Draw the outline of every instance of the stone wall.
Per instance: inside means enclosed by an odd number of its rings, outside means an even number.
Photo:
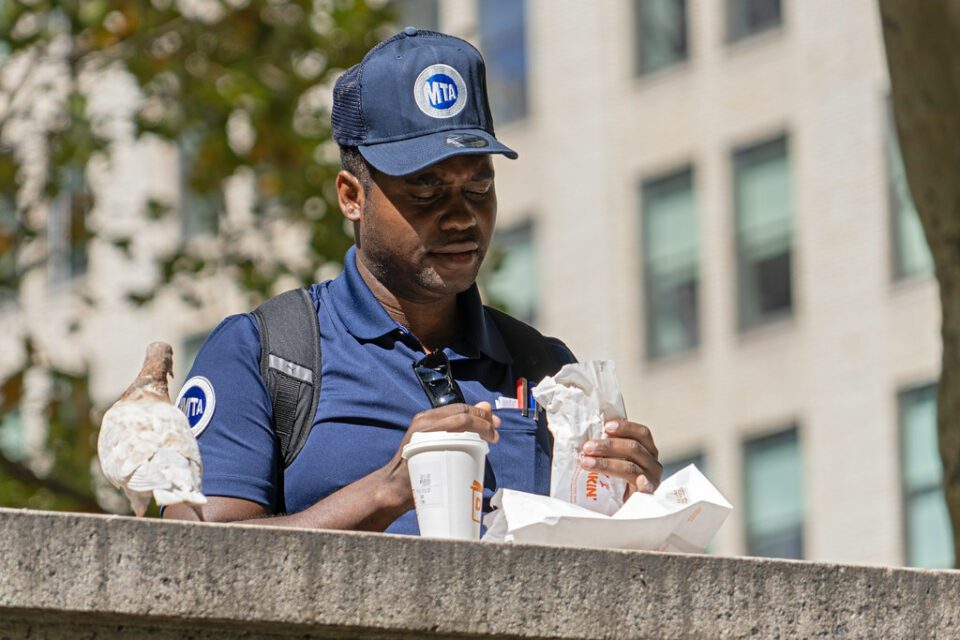
[[[0,639],[226,638],[425,637],[622,638],[924,638],[960,636],[960,572],[928,571],[751,559],[439,541],[388,535],[295,530],[257,526],[202,524],[0,509]]]

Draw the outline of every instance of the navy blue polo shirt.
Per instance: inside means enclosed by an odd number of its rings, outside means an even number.
[[[206,495],[235,497],[259,503],[274,512],[296,513],[387,464],[395,453],[414,415],[431,407],[411,365],[425,354],[418,340],[385,312],[357,271],[355,247],[346,254],[344,272],[336,279],[311,286],[311,294],[319,309],[322,361],[320,400],[310,436],[294,462],[284,471],[271,426],[271,402],[259,369],[260,346],[258,324],[251,313],[227,317],[205,340],[177,403],[187,413],[199,443],[204,466],[203,488]],[[465,339],[444,349],[467,402],[489,401],[495,408],[497,397],[515,398],[517,374],[498,328],[485,310],[475,285],[457,297],[466,323]],[[500,440],[490,446],[485,482],[485,511],[492,493],[503,487],[542,494],[549,494],[551,444],[544,419],[522,416],[519,409],[494,409],[501,419]],[[389,526],[387,532],[418,534],[415,513],[412,509]],[[561,362],[574,362],[574,356],[561,341],[552,339]]]

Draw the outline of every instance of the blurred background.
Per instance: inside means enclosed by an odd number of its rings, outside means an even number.
[[[137,374],[147,343],[162,338],[175,346],[176,392],[205,336],[225,315],[248,310],[270,294],[337,275],[350,240],[332,193],[338,153],[329,138],[330,89],[338,74],[377,42],[407,24],[467,38],[484,53],[498,137],[520,153],[519,161],[496,158],[500,209],[497,234],[481,279],[486,300],[565,340],[580,359],[615,359],[631,418],[652,426],[667,472],[694,461],[735,506],[711,553],[946,568],[955,562],[937,449],[936,402],[941,353],[939,294],[927,245],[910,196],[895,133],[879,12],[873,0],[400,0],[61,2],[0,0],[0,410],[0,506],[121,512],[126,504],[101,480],[94,458],[98,418]]]

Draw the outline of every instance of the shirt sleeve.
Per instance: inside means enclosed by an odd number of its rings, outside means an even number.
[[[563,365],[577,362],[577,358],[565,343],[559,339],[554,337],[545,337],[559,360]]]
[[[271,424],[272,409],[268,391],[261,375],[259,366],[260,348],[259,330],[255,321],[249,314],[227,317],[208,337],[199,352],[176,403],[187,415],[198,441],[203,465],[203,490],[206,495],[232,497],[253,501],[277,512],[279,479],[279,457]],[[202,405],[193,398],[201,398]]]

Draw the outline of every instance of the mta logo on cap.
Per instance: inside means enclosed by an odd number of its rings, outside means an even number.
[[[443,64],[437,64],[426,67],[417,77],[414,87],[414,95],[416,103],[423,113],[433,118],[448,118],[457,115],[465,106],[467,99],[467,92],[466,85],[462,77],[453,67]]]

